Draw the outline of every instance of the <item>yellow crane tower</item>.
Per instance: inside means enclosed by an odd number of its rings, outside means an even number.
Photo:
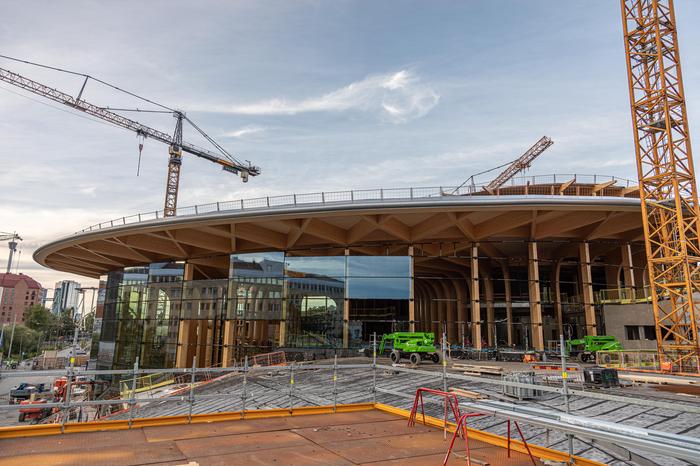
[[[673,0],[621,0],[621,5],[635,146],[649,277],[656,328],[656,334],[662,370],[685,372],[699,372],[698,305],[700,289],[700,217],[682,77]]]

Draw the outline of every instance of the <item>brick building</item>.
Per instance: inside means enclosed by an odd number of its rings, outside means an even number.
[[[35,305],[41,305],[44,292],[41,285],[34,279],[24,274],[0,273],[0,325],[11,324],[15,319],[15,314],[17,323],[23,323],[25,318],[25,313],[31,307]]]

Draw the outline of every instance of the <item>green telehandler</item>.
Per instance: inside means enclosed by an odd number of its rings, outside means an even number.
[[[575,357],[581,363],[587,362],[595,359],[595,353],[598,351],[616,351],[624,349],[616,337],[603,335],[597,336],[591,336],[589,335],[579,339],[566,340],[566,352],[569,357]]]
[[[389,353],[390,358],[393,363],[399,363],[402,358],[408,358],[412,365],[418,365],[423,360],[430,360],[438,364],[441,360],[441,354],[436,351],[434,333],[414,332],[396,332],[388,334],[384,334],[378,349],[378,355]]]

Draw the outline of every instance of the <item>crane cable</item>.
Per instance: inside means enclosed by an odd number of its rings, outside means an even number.
[[[170,112],[175,112],[176,110],[126,90],[90,75],[73,71],[51,66],[12,57],[0,54],[0,58],[2,58],[30,65],[52,70],[69,74],[83,77],[87,79],[91,79],[99,83],[121,92],[169,111]]]

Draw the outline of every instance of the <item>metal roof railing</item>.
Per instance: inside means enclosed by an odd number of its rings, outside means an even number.
[[[176,217],[193,216],[221,212],[256,210],[282,207],[344,204],[362,202],[378,202],[402,200],[415,200],[453,196],[463,196],[482,195],[487,182],[460,186],[389,188],[320,192],[272,196],[217,202],[176,208]],[[574,180],[575,183],[595,185],[615,181],[614,186],[626,188],[636,186],[637,182],[625,178],[603,175],[553,174],[513,178],[499,189],[518,186],[560,184]],[[166,218],[161,210],[126,216],[95,224],[76,232],[77,234],[125,225]]]

